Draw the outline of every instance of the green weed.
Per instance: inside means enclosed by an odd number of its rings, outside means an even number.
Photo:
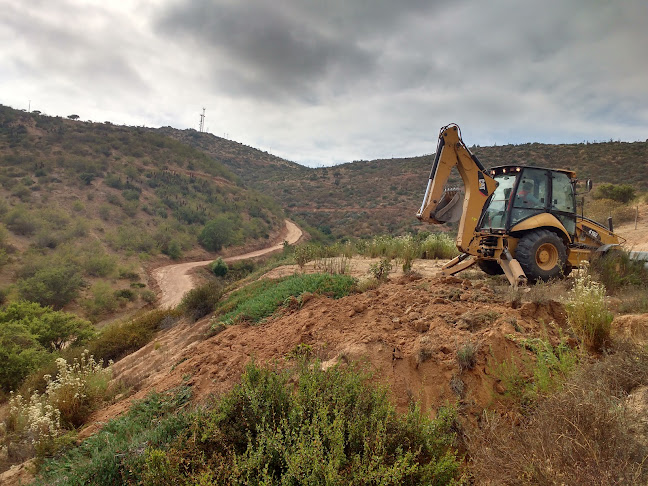
[[[308,274],[306,275],[295,275],[274,281],[264,280],[256,282],[234,292],[222,303],[218,306],[217,311],[221,314],[220,321],[228,324],[243,320],[253,322],[258,322],[270,316],[291,297],[298,298],[305,293],[318,293],[330,296],[334,298],[339,298],[349,294],[353,290],[356,281],[351,277],[344,275],[316,274]]]

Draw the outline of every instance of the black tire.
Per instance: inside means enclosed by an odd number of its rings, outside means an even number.
[[[537,229],[526,233],[519,241],[516,249],[515,256],[525,273],[529,281],[534,282],[538,280],[546,281],[555,278],[563,277],[565,273],[566,255],[566,248],[561,238],[553,232],[543,229]]]
[[[504,273],[504,272],[501,266],[497,261],[493,260],[478,260],[477,264],[486,274],[491,275],[499,275]]]

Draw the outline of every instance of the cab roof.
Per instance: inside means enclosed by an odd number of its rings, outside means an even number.
[[[566,169],[554,169],[542,167],[533,166],[515,165],[504,165],[490,168],[488,171],[491,175],[496,175],[496,174],[509,172],[513,173],[520,172],[521,170],[526,168],[535,169],[547,170],[547,171],[563,173],[567,175],[571,179],[576,179],[576,172]]]

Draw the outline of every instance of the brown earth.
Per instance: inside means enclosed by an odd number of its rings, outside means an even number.
[[[624,246],[626,249],[634,251],[648,251],[648,204],[641,204],[637,206],[638,208],[638,215],[636,227],[634,221],[622,224],[615,228],[615,233],[616,233],[626,239]]]
[[[80,433],[82,438],[94,433],[108,420],[128,410],[132,400],[142,398],[152,391],[164,391],[185,384],[192,387],[195,400],[227,391],[238,381],[245,365],[253,359],[258,363],[285,363],[288,355],[300,345],[308,345],[325,366],[339,362],[358,361],[367,363],[376,373],[377,379],[390,385],[397,408],[402,411],[412,399],[421,401],[423,408],[433,414],[440,405],[458,400],[469,419],[476,420],[483,407],[492,402],[503,390],[488,363],[491,359],[502,360],[523,353],[516,338],[546,335],[557,342],[560,328],[566,327],[564,309],[556,301],[542,304],[512,302],[507,287],[492,288],[479,281],[464,280],[453,277],[402,277],[394,278],[376,289],[335,300],[321,296],[306,297],[300,309],[297,301],[278,316],[258,325],[235,325],[212,337],[207,337],[211,326],[208,317],[194,324],[184,323],[159,335],[157,339],[138,351],[114,364],[114,378],[132,386],[135,391],[132,395],[94,414],[90,425]],[[472,370],[460,370],[456,351],[468,342],[477,345],[476,364]]]

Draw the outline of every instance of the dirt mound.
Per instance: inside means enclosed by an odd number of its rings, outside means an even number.
[[[648,314],[630,314],[628,315],[622,315],[615,318],[611,325],[613,335],[629,340],[642,346],[648,342]]]
[[[376,372],[375,377],[390,385],[396,405],[402,411],[412,399],[420,400],[424,408],[432,411],[447,402],[453,403],[459,400],[468,414],[480,414],[482,407],[492,401],[494,390],[502,391],[486,362],[492,357],[501,360],[522,352],[514,338],[546,335],[557,342],[559,326],[564,325],[564,311],[559,303],[523,304],[508,301],[505,293],[498,293],[483,283],[453,277],[413,279],[402,277],[376,289],[337,300],[316,296],[286,310],[283,315],[258,325],[235,325],[212,337],[204,339],[210,327],[207,318],[193,325],[183,324],[160,335],[158,339],[114,365],[115,377],[135,387],[137,391],[133,396],[95,414],[95,425],[85,430],[83,436],[89,435],[106,420],[126,410],[131,400],[141,398],[153,390],[167,390],[185,383],[192,386],[197,401],[212,393],[224,393],[237,382],[246,364],[252,359],[260,363],[281,362],[296,351],[310,351],[327,366],[337,362],[359,361],[368,363]],[[474,369],[461,371],[456,352],[467,343],[477,346]]]

